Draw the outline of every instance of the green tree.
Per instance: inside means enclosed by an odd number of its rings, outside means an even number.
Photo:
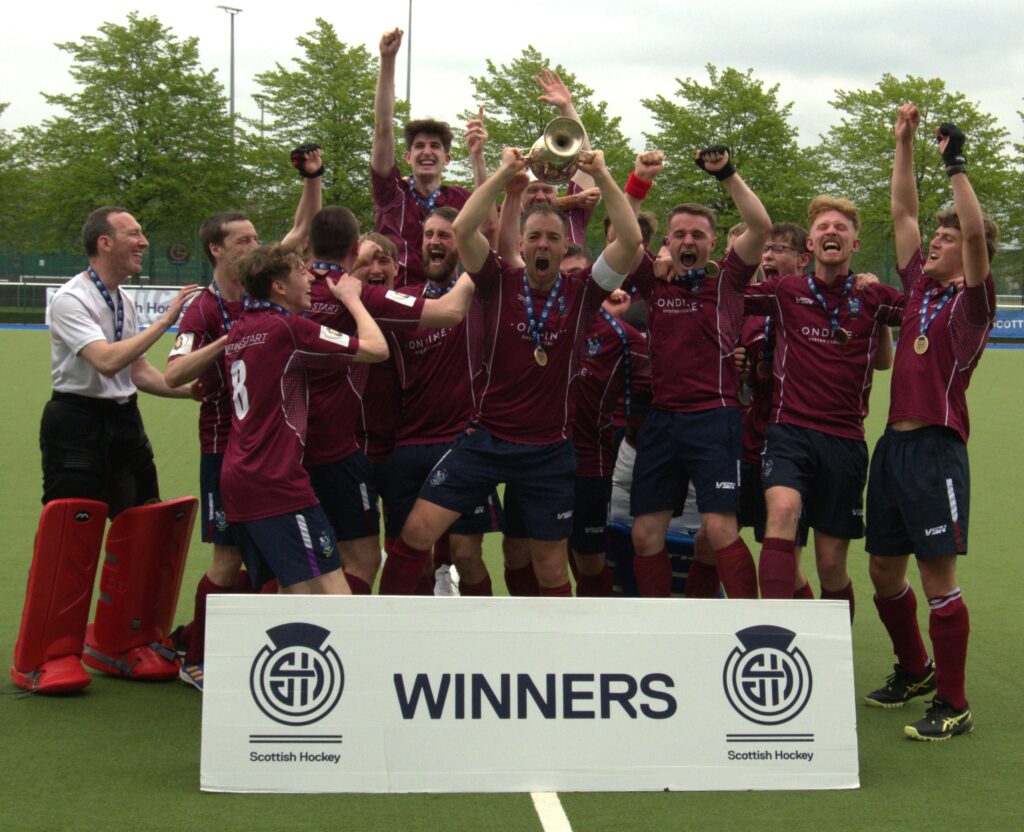
[[[1019,194],[1013,188],[1013,173],[1008,152],[1008,134],[991,115],[983,112],[961,93],[948,91],[943,79],[911,76],[901,79],[886,72],[873,89],[837,90],[832,104],[842,116],[824,137],[819,151],[827,166],[828,192],[854,200],[861,215],[861,252],[854,261],[857,269],[873,271],[891,281],[895,279],[890,200],[890,184],[894,148],[893,127],[898,106],[908,101],[916,104],[922,115],[915,145],[914,159],[924,240],[934,228],[930,220],[939,208],[951,201],[951,191],[934,143],[934,129],[945,121],[957,124],[967,135],[966,152],[972,183],[986,211],[1002,225],[1003,236],[1014,231],[1009,220]]]
[[[345,205],[357,215],[364,227],[372,226],[373,214],[369,160],[374,125],[373,102],[379,61],[363,45],[349,46],[340,40],[333,25],[318,17],[314,29],[296,39],[303,55],[294,59],[292,68],[277,64],[274,69],[256,75],[263,99],[265,124],[249,120],[248,158],[255,179],[254,214],[262,230],[285,231],[290,226],[298,191],[294,170],[289,166],[288,155],[293,147],[310,141],[321,145],[325,167],[323,203]],[[405,120],[407,110],[404,101],[396,103],[396,122]]]
[[[0,247],[9,248],[18,248],[23,242],[26,225],[25,218],[26,207],[30,198],[29,177],[19,153],[19,144],[14,136],[6,130],[0,129]],[[0,102],[0,117],[10,105]]]
[[[561,64],[553,64],[531,45],[510,63],[498,65],[488,58],[484,75],[470,77],[474,88],[473,98],[477,107],[483,106],[485,123],[489,138],[485,154],[489,170],[493,171],[498,165],[502,148],[506,146],[531,147],[549,121],[559,114],[548,104],[537,99],[542,91],[534,79],[547,67],[559,75],[571,93],[574,105],[586,130],[592,146],[603,151],[609,168],[622,185],[633,167],[635,153],[620,127],[621,119],[608,113],[608,103],[594,99],[594,92]],[[588,235],[588,242],[598,249],[604,245],[601,224],[605,215],[603,206],[598,206],[594,213]],[[463,144],[457,141],[453,151],[453,159],[462,171],[464,184],[471,184],[471,178],[465,165],[467,154]],[[460,113],[459,117],[463,122],[478,115],[475,108]]]
[[[797,129],[790,123],[792,103],[780,104],[777,85],[766,88],[763,82],[753,77],[753,70],[742,71],[729,67],[720,71],[715,65],[707,64],[707,84],[693,78],[679,79],[674,101],[661,95],[642,101],[655,119],[657,130],[647,136],[650,146],[666,153],[666,164],[651,193],[650,205],[663,215],[668,207],[679,202],[699,202],[718,212],[721,231],[740,219],[725,190],[693,163],[696,149],[718,143],[730,146],[732,158],[743,178],[760,197],[774,221],[802,221],[809,200],[817,191],[821,173],[812,153],[797,146]],[[719,233],[720,240],[724,246],[724,234]]]
[[[24,133],[33,159],[38,161],[35,213],[52,230],[52,244],[71,244],[89,210],[104,203],[121,205],[134,214],[148,232],[190,236],[208,213],[236,204],[241,178],[222,89],[213,72],[201,70],[196,38],[180,40],[155,17],[143,18],[132,12],[124,25],[103,23],[96,34],[56,45],[74,58],[70,73],[80,89],[69,95],[44,95],[47,101],[62,108],[66,113]]]

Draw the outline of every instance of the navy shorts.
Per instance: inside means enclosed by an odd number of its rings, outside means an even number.
[[[572,550],[581,555],[593,555],[607,552],[607,526],[612,487],[611,475],[606,477],[576,477],[572,534],[570,540]]]
[[[441,443],[401,445],[394,448],[386,465],[387,491],[383,493],[385,513],[385,534],[389,537],[398,537],[426,479],[441,458],[453,445],[447,441]],[[475,535],[498,531],[503,528],[502,510],[496,489],[492,490],[485,501],[474,508],[473,512],[462,516],[450,527],[449,533],[459,535]]]
[[[863,496],[867,473],[867,449],[864,441],[839,437],[806,428],[776,423],[768,426],[765,437],[766,442],[762,468],[762,482],[765,490],[777,486],[792,488],[801,493],[803,517],[809,526],[824,534],[843,539],[855,539],[864,537],[864,509]]]
[[[572,443],[568,440],[546,445],[528,445],[499,440],[483,429],[471,427],[460,435],[431,471],[421,489],[420,497],[444,508],[464,514],[473,514],[477,507],[484,504],[498,483],[503,482],[514,491],[520,507],[524,536],[538,540],[560,540],[569,538],[572,530],[574,480],[577,461]]]
[[[684,508],[690,481],[694,484],[698,511],[702,513],[735,513],[738,508],[738,493],[740,474],[741,436],[740,414],[737,408],[728,407],[689,413],[672,412],[651,408],[637,438],[637,450],[631,490],[631,515],[635,517],[669,510],[678,515]]]
[[[239,546],[239,536],[238,527],[227,520],[222,504],[219,485],[224,453],[202,453],[200,463],[201,514],[202,514],[201,538],[203,542],[235,547]]]
[[[373,466],[362,451],[356,452],[338,461],[308,469],[313,489],[339,541],[349,541],[379,534],[378,492],[376,487]]]
[[[766,504],[761,476],[761,463],[742,462],[741,469],[740,506],[737,518],[740,526],[752,528],[756,542],[763,543],[767,516]],[[809,529],[806,519],[806,513],[802,511],[798,525],[796,545],[803,547],[807,545]]]
[[[970,481],[967,447],[955,431],[941,426],[930,426],[903,432],[887,428],[875,447],[868,484],[866,549],[870,555],[903,556],[913,553],[920,559],[967,552]]]
[[[241,553],[253,586],[261,586],[275,577],[281,587],[286,587],[324,575],[341,567],[335,536],[324,512],[318,504],[301,511],[253,521],[246,521],[240,524]]]

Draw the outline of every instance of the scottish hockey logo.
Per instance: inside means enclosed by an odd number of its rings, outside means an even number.
[[[250,688],[255,703],[266,716],[278,723],[294,726],[307,725],[319,721],[332,711],[340,699],[344,685],[344,672],[340,658],[332,647],[324,645],[331,632],[321,627],[304,623],[292,623],[275,627],[267,631],[271,644],[265,646],[254,659],[250,673]]]
[[[723,677],[726,696],[734,709],[747,720],[762,725],[777,725],[793,719],[803,710],[809,700],[812,687],[811,669],[804,654],[797,648],[791,645],[797,633],[777,626],[763,625],[748,628],[735,633],[742,646],[734,649],[726,660]]]

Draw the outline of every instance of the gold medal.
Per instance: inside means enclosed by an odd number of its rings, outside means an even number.
[[[720,268],[716,262],[710,259],[704,266],[704,273],[707,277],[714,278],[720,274]]]
[[[756,366],[756,374],[759,379],[763,380],[768,379],[771,373],[771,369],[767,361],[761,359]]]
[[[534,357],[537,364],[542,367],[546,366],[548,362],[548,358],[546,352],[542,347],[539,346],[534,349]]]
[[[914,342],[914,349],[917,355],[921,355],[925,354],[929,347],[929,341],[926,335],[919,335]]]
[[[850,333],[841,327],[836,330],[835,335],[837,341],[840,345],[844,345],[848,344],[850,340]]]

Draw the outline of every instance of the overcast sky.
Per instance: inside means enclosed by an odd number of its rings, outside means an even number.
[[[749,69],[768,86],[778,83],[781,102],[794,102],[793,117],[802,144],[812,144],[838,117],[828,103],[835,89],[872,88],[884,72],[944,78],[950,90],[958,91],[996,117],[1018,143],[1024,134],[1018,110],[1024,109],[1024,4],[1018,0],[987,0],[983,3],[862,0],[843,4],[789,0],[786,4],[748,0],[715,3],[602,0],[517,0],[511,3],[413,0],[412,114],[450,120],[472,104],[469,76],[483,74],[486,59],[508,64],[530,43],[553,62],[569,68],[621,117],[623,130],[639,150],[653,123],[639,100],[655,93],[673,94],[677,77],[706,81],[705,63]],[[39,93],[73,92],[68,56],[52,44],[95,33],[102,21],[123,23],[129,10],[156,16],[179,37],[198,36],[201,62],[228,87],[230,17],[213,2],[166,2],[101,0],[93,3],[13,3],[4,9],[0,73],[0,100],[11,103],[0,123],[6,129],[32,124],[54,114]],[[314,27],[316,4],[260,0],[232,0],[243,12],[235,17],[236,109],[241,115],[258,116],[253,75],[278,63],[288,65],[299,52],[295,38]],[[407,27],[409,0],[323,3],[319,14],[334,25],[343,41],[376,50],[381,32],[395,26]],[[404,44],[397,71],[399,95],[404,95],[407,50]]]

